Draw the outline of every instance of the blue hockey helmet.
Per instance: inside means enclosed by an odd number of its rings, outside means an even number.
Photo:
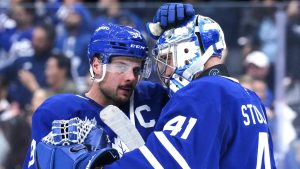
[[[154,56],[157,62],[157,71],[161,79],[171,90],[171,92],[175,92],[179,89],[187,85],[194,78],[196,74],[204,70],[204,65],[211,56],[222,58],[222,52],[226,47],[223,31],[222,30],[218,23],[211,19],[211,18],[199,15],[195,15],[194,17],[188,20],[184,23],[175,28],[170,29],[165,31],[159,38],[153,51]],[[175,71],[170,75],[166,76],[167,67],[171,67]],[[173,63],[168,63],[171,61]]]
[[[102,64],[108,64],[111,60],[112,57],[119,56],[126,56],[131,57],[145,61],[144,66],[143,76],[146,77],[150,75],[151,69],[149,71],[149,64],[150,60],[148,57],[148,48],[145,40],[139,31],[131,27],[114,24],[109,23],[107,24],[103,24],[96,29],[92,37],[88,46],[88,58],[91,65],[92,59],[96,56],[101,58]],[[93,79],[94,75],[90,68],[90,72]]]

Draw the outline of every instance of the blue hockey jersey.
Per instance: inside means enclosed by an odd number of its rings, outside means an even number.
[[[35,168],[35,150],[37,143],[51,131],[52,123],[55,120],[67,120],[78,116],[82,120],[87,119],[95,119],[98,125],[102,126],[107,132],[112,142],[112,146],[121,153],[127,151],[123,146],[120,140],[113,132],[113,131],[100,120],[99,112],[104,108],[91,99],[84,96],[71,94],[62,94],[48,98],[34,113],[32,119],[32,139],[31,146],[28,151],[23,167],[32,169]],[[168,100],[168,95],[166,90],[161,85],[146,81],[141,81],[137,86],[131,99],[128,103],[120,107],[135,125],[138,130],[141,134],[144,140],[146,140],[148,136],[154,129],[157,120],[160,114],[161,110]],[[119,148],[118,145],[122,145]]]
[[[163,109],[154,132],[149,136],[145,145],[137,149],[127,153],[119,160],[110,165],[105,166],[104,169],[119,168],[164,168],[173,169],[178,168],[217,169],[272,169],[276,168],[274,160],[273,148],[270,131],[268,127],[265,109],[257,95],[253,92],[241,86],[236,80],[222,76],[207,76],[193,81],[185,87],[176,92],[174,95]]]

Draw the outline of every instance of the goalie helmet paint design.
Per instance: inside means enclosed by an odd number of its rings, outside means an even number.
[[[135,58],[140,59],[145,61],[144,67],[143,76],[146,77],[150,75],[151,69],[148,68],[152,65],[149,63],[150,59],[148,59],[148,48],[145,40],[139,31],[131,27],[114,24],[108,24],[103,24],[96,29],[92,37],[88,46],[88,51],[87,53],[90,64],[91,64],[93,57],[97,56],[101,59],[103,64],[108,64],[111,60],[112,57],[117,56],[126,56]],[[90,68],[90,72],[93,78],[94,74]],[[103,78],[104,74],[102,77]]]
[[[222,52],[226,47],[223,31],[222,30],[218,23],[211,19],[211,18],[199,15],[197,15],[192,18],[176,28],[169,29],[162,34],[157,41],[155,49],[153,50],[153,54],[157,62],[157,71],[161,80],[170,88],[171,95],[181,88],[187,85],[193,79],[195,74],[203,71],[204,65],[211,56],[222,57]],[[174,69],[174,74],[167,76],[165,75],[167,66]],[[172,57],[171,61],[172,65],[168,64],[168,58],[170,61],[170,57]]]

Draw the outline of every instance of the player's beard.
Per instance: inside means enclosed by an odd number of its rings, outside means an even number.
[[[134,89],[134,85],[132,84],[121,85],[116,87],[116,89],[114,89],[107,87],[101,85],[101,82],[99,85],[99,89],[100,91],[106,99],[111,101],[116,105],[120,105],[126,102],[130,99],[130,97],[132,94]]]

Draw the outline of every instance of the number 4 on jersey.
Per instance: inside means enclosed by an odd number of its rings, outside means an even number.
[[[258,143],[257,158],[257,162],[256,169],[261,169],[262,163],[263,161],[264,163],[265,169],[271,169],[270,158],[269,146],[268,137],[268,133],[264,132],[260,132],[259,134]]]
[[[188,117],[180,116],[181,115],[177,116],[166,123],[163,129],[165,132],[165,130],[169,130],[172,131],[170,135],[174,136],[178,134],[183,128],[183,126],[187,118]],[[182,139],[187,139],[191,131],[195,125],[197,121],[197,119],[193,118],[189,118],[188,124],[184,129],[184,131],[182,135],[181,136]]]

